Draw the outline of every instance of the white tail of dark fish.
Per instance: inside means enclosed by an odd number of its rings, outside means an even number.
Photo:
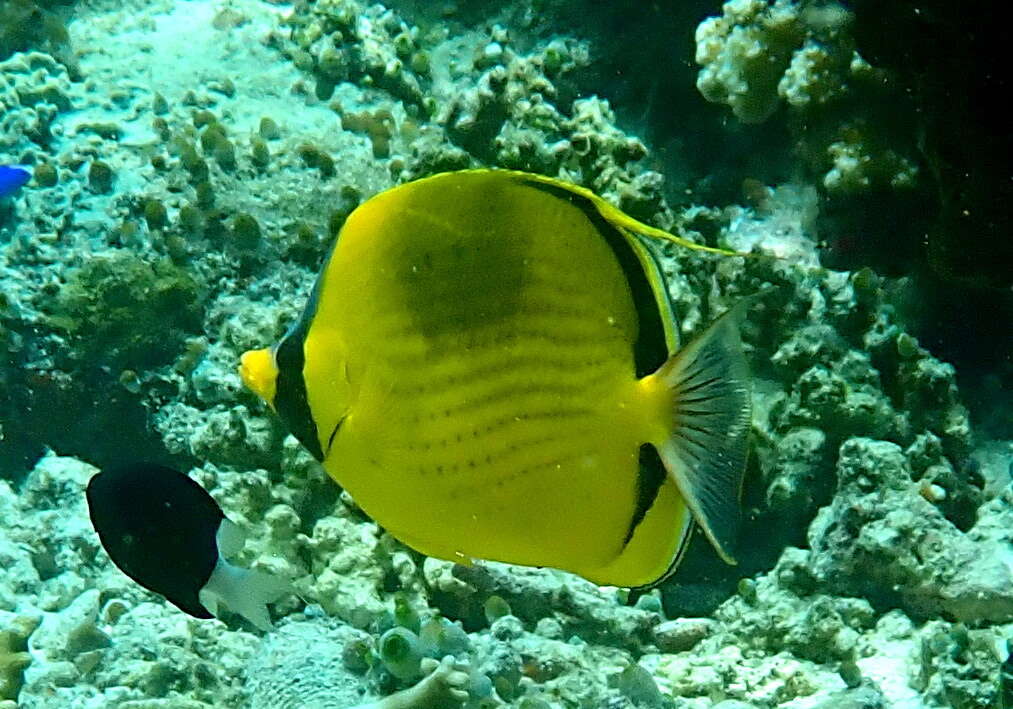
[[[230,610],[244,617],[260,630],[266,631],[272,629],[272,624],[266,605],[293,591],[291,584],[286,580],[263,571],[247,569],[230,564],[220,557],[209,579],[199,594],[200,601],[208,611],[217,616],[220,603]]]

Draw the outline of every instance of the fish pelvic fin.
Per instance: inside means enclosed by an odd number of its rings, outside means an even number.
[[[719,318],[703,333],[674,355],[656,372],[643,380],[648,387],[658,391],[663,405],[658,410],[665,426],[663,438],[654,442],[669,477],[674,481],[698,525],[723,560],[734,565],[733,550],[741,518],[740,505],[741,489],[748,453],[748,441],[752,415],[749,373],[739,333],[740,322],[753,299],[748,297]]]

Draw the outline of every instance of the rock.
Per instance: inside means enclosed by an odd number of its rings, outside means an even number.
[[[682,618],[659,623],[653,630],[655,643],[662,652],[676,653],[690,650],[704,638],[712,633],[715,623],[707,618]]]
[[[838,488],[833,503],[822,509],[810,528],[811,572],[822,588],[834,593],[865,596],[877,607],[888,608],[898,604],[915,618],[931,618],[943,613],[964,621],[1009,622],[1013,617],[1013,567],[1008,563],[1010,532],[986,516],[965,535],[920,493],[903,450],[894,443],[857,438],[846,441],[841,447],[837,468]],[[1002,518],[1010,518],[1008,493],[988,509]]]
[[[862,687],[837,693],[815,705],[813,709],[882,709],[886,706],[883,695],[873,687]]]

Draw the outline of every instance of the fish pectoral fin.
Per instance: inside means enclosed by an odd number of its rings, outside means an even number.
[[[735,563],[732,551],[740,522],[740,493],[748,452],[748,436],[751,425],[751,400],[748,369],[739,334],[739,324],[752,299],[745,299],[719,318],[700,336],[666,362],[654,376],[659,377],[671,396],[671,426],[667,439],[656,446],[669,475],[673,478],[695,519],[719,555],[728,563]]]

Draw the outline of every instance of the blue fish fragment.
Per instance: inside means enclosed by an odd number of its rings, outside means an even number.
[[[23,167],[14,165],[0,165],[0,199],[13,195],[32,178],[32,173],[27,169]]]

